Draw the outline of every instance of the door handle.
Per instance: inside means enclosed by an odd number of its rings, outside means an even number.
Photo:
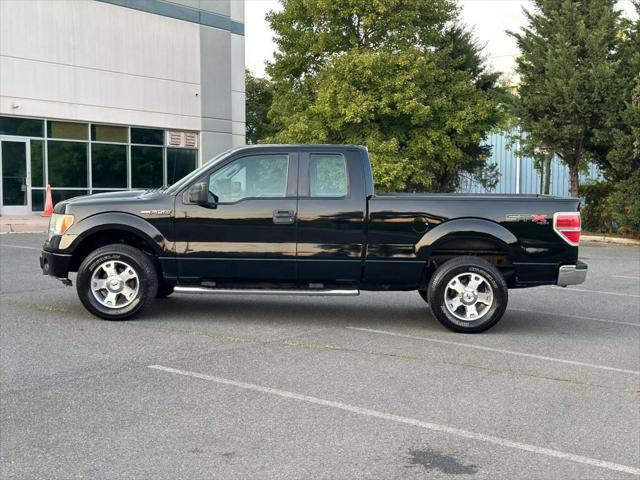
[[[290,210],[273,210],[273,224],[290,224],[294,223],[295,219],[295,213]]]

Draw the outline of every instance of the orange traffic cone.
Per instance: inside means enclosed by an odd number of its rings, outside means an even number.
[[[44,211],[42,215],[44,217],[51,217],[53,212],[53,205],[51,192],[51,188],[49,184],[47,184],[46,191],[46,197],[45,202]]]

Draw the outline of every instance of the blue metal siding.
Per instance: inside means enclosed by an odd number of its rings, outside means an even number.
[[[541,175],[534,165],[534,159],[529,157],[521,157],[520,162],[520,179],[517,178],[517,164],[516,145],[511,145],[507,131],[490,135],[487,139],[487,144],[492,146],[492,153],[489,162],[496,164],[501,175],[497,185],[494,189],[488,190],[466,177],[461,183],[458,191],[464,193],[496,193],[513,194],[517,193],[518,181],[520,185],[519,193],[526,194],[537,194],[541,193],[540,185]],[[550,195],[570,197],[570,180],[568,168],[555,156],[551,163]],[[580,182],[600,179],[601,175],[595,165],[590,165],[588,172],[580,175]]]

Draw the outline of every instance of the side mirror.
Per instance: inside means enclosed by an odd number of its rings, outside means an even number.
[[[188,192],[188,201],[191,203],[205,206],[209,205],[208,190],[208,184],[204,182],[200,182],[195,184],[191,186]]]

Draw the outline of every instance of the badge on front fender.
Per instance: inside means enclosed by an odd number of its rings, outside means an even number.
[[[144,210],[140,211],[141,214],[146,215],[171,215],[172,211],[173,210],[168,209],[164,210],[153,209],[151,210]]]

